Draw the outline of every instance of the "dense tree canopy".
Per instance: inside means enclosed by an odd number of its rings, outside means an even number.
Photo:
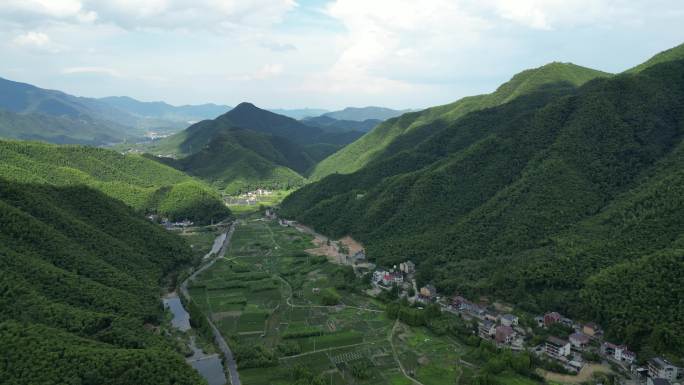
[[[282,205],[282,213],[336,237],[350,234],[366,245],[369,256],[388,266],[410,258],[418,263],[419,281],[434,281],[442,292],[493,295],[522,305],[532,311],[558,310],[581,319],[603,321],[611,338],[650,351],[684,353],[681,294],[673,285],[681,280],[684,219],[684,143],[684,60],[659,63],[638,73],[593,80],[576,89],[572,81],[546,83],[493,108],[476,111],[457,118],[429,121],[397,137],[359,171],[348,175],[331,175],[290,195]]]
[[[164,277],[191,261],[193,255],[187,244],[180,238],[151,223],[122,203],[98,191],[82,186],[57,186],[11,182],[0,178],[0,316],[0,371],[3,383],[80,384],[191,384],[203,383],[197,373],[183,362],[183,358],[173,350],[167,340],[143,327],[159,323],[162,312],[159,299],[160,285]]]

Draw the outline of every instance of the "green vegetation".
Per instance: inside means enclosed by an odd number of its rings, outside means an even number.
[[[192,252],[183,240],[148,221],[121,202],[93,189],[83,186],[57,186],[0,179],[0,326],[2,383],[11,384],[39,383],[44,384],[202,384],[203,380],[174,349],[172,342],[152,330],[161,323],[163,314],[159,298],[162,284],[178,269],[192,261]],[[3,157],[4,170],[9,165]]]
[[[228,193],[254,190],[258,188],[277,189],[286,189],[298,187],[304,184],[305,180],[296,170],[303,173],[310,165],[312,161],[293,145],[289,142],[275,137],[248,130],[230,128],[217,135],[200,151],[181,159],[167,162],[172,166],[205,180]]]
[[[463,98],[453,103],[427,109],[423,111],[407,113],[399,117],[388,120],[381,124],[358,140],[354,142],[317,164],[311,175],[311,179],[318,180],[328,175],[336,173],[348,174],[360,169],[377,157],[397,138],[409,132],[416,130],[423,131],[427,134],[433,131],[437,127],[452,124],[467,113],[497,106],[510,101],[519,96],[531,93],[550,84],[561,83],[574,86],[579,86],[595,78],[609,76],[609,74],[571,64],[557,63],[552,63],[539,68],[525,71],[516,75],[508,82],[499,87],[494,93]]]
[[[114,143],[123,140],[124,134],[117,129],[104,127],[96,122],[87,120],[70,118],[65,116],[53,116],[39,113],[21,114],[0,109],[0,138],[28,140],[36,140],[60,144],[76,144],[99,145]]]
[[[540,88],[532,81],[539,72],[525,72],[497,91],[497,103],[481,96],[471,100],[489,100],[494,107],[471,112],[454,119],[439,119],[423,127],[412,124],[431,115],[430,111],[408,114],[380,126],[369,135],[397,125],[405,128],[404,133],[376,151],[367,165],[351,175],[331,175],[288,196],[282,204],[282,214],[337,238],[349,234],[366,246],[369,255],[387,267],[407,259],[418,262],[419,283],[435,282],[443,293],[459,292],[471,298],[483,294],[515,303],[530,312],[557,310],[581,320],[599,320],[607,329],[608,339],[625,342],[646,356],[657,352],[684,355],[684,327],[681,315],[681,289],[684,216],[684,142],[684,61],[662,62],[638,73],[593,80],[578,88],[573,86],[601,74],[581,70],[588,76],[572,77],[573,69],[563,75],[565,82],[551,84],[545,75]],[[555,64],[541,68],[543,73],[576,68]]]
[[[250,103],[242,103],[229,112],[213,120],[202,121],[170,137],[143,146],[137,150],[164,156],[160,161],[209,182],[229,194],[260,188],[275,189],[287,189],[299,187],[307,181],[305,177],[317,162],[337,150],[342,146],[358,138],[359,132],[344,128],[323,130],[284,116],[260,109]]]
[[[0,177],[17,182],[68,186],[85,185],[100,190],[111,197],[119,199],[140,212],[161,214],[172,220],[188,219],[199,222],[221,221],[230,215],[230,211],[224,206],[218,193],[205,184],[172,168],[138,155],[122,155],[110,150],[79,146],[60,146],[29,142],[0,141]]]
[[[237,359],[242,382],[246,384],[398,384],[412,382],[400,371],[399,362],[407,369],[407,373],[427,385],[448,383],[469,385],[485,371],[484,364],[462,366],[458,360],[479,346],[479,339],[475,337],[475,347],[465,344],[472,335],[472,327],[451,314],[442,314],[436,305],[424,309],[412,308],[405,304],[383,304],[363,293],[368,284],[365,279],[356,275],[351,267],[331,264],[323,257],[302,252],[312,247],[311,237],[292,228],[281,226],[252,214],[241,216],[227,255],[198,277],[189,288],[194,303],[214,319],[222,334],[227,337]],[[509,381],[522,384],[539,383],[532,375],[503,370],[495,372],[503,379],[490,384],[505,384]],[[491,346],[491,356],[505,355]],[[412,322],[409,313],[420,322]],[[507,360],[517,362],[517,357]],[[397,317],[403,322],[394,322]]]
[[[659,53],[654,56],[645,62],[634,67],[626,71],[626,73],[637,73],[642,71],[653,66],[661,63],[673,61],[680,60],[684,59],[684,43],[677,46]]]

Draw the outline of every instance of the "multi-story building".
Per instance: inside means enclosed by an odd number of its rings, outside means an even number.
[[[664,358],[660,357],[656,357],[648,360],[648,369],[649,377],[654,378],[659,378],[666,379],[670,381],[674,381],[678,375],[678,367],[674,365],[668,361]]]
[[[571,347],[570,342],[553,336],[547,338],[545,346],[545,350],[546,354],[553,358],[557,359],[561,359],[567,357],[571,352]]]

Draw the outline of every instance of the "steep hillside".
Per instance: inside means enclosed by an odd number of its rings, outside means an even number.
[[[651,58],[645,62],[638,65],[626,71],[626,73],[637,73],[642,71],[655,65],[660,63],[684,59],[684,43],[677,46],[659,53],[655,55]]]
[[[383,107],[370,106],[366,107],[347,107],[342,110],[329,112],[321,115],[323,117],[327,117],[339,120],[357,121],[358,122],[369,120],[378,120],[382,121],[399,116],[410,111],[408,110],[395,110]]]
[[[13,181],[24,183],[46,184],[60,186],[86,185],[97,189],[114,198],[119,199],[138,211],[145,212],[156,212],[174,219],[189,219],[202,222],[223,219],[230,215],[216,192],[203,183],[169,167],[137,155],[123,155],[109,150],[78,146],[60,146],[28,142],[0,141],[0,177]]]
[[[409,258],[418,263],[420,284],[432,281],[447,295],[457,291],[473,296],[484,294],[514,302],[535,313],[554,308],[581,319],[604,321],[611,339],[626,341],[646,353],[655,350],[684,354],[684,337],[680,302],[682,292],[671,280],[681,280],[684,270],[681,257],[684,223],[682,135],[684,131],[684,61],[663,62],[634,75],[621,75],[573,87],[601,74],[574,66],[555,64],[519,74],[493,94],[462,100],[453,105],[404,115],[373,130],[403,127],[403,135],[353,175],[332,175],[289,196],[282,204],[282,212],[333,236],[351,235],[366,244],[369,255],[388,266]],[[621,288],[604,296],[604,288]],[[663,264],[643,268],[656,261]],[[641,268],[642,277],[633,279]]]
[[[119,201],[84,186],[55,186],[43,184],[28,184],[0,178],[0,325],[2,384],[203,384],[203,380],[172,347],[172,342],[151,330],[162,318],[159,296],[161,283],[165,276],[191,261],[191,251],[182,239],[152,224]]]
[[[202,121],[177,134],[145,146],[144,151],[164,157],[163,162],[209,182],[230,194],[258,187],[275,188],[288,188],[302,185],[315,164],[344,145],[358,138],[362,133],[350,129],[331,127],[321,128],[261,109],[249,103],[242,103],[232,110],[216,119]]]
[[[310,168],[313,162],[309,156],[305,154],[302,148],[284,139],[239,128],[227,128],[215,136],[203,149],[184,158],[176,160],[166,159],[167,164],[172,166],[211,183],[216,187],[230,193],[253,190],[257,188],[284,189],[300,186],[305,182],[305,178],[300,175]]]
[[[421,129],[429,133],[433,129],[433,125],[450,124],[470,112],[492,107],[508,102],[519,96],[527,94],[547,85],[557,83],[578,86],[594,78],[609,76],[609,74],[568,63],[552,63],[538,68],[524,71],[516,75],[508,82],[499,87],[494,93],[463,98],[451,104],[431,108],[418,112],[411,112],[384,122],[362,137],[319,163],[312,172],[311,179],[317,180],[334,173],[341,173],[345,174],[354,172],[370,162],[398,137],[413,130]]]

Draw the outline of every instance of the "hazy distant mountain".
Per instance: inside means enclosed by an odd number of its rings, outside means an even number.
[[[111,106],[96,99],[73,96],[60,91],[43,89],[27,84],[0,78],[0,110],[8,111],[0,118],[1,136],[9,138],[32,138],[44,140],[57,137],[56,143],[79,143],[102,144],[123,140],[125,136],[139,135],[141,131],[134,129],[138,118],[126,112]]]
[[[324,109],[308,108],[301,109],[269,109],[271,112],[289,117],[295,119],[299,120],[304,118],[311,117],[320,116],[320,115],[328,112],[329,111]]]
[[[0,108],[3,112],[0,116],[0,136],[8,138],[41,140],[56,143],[74,143],[98,145],[141,139],[148,131],[177,132],[194,122],[214,118],[230,110],[230,106],[210,104],[174,106],[164,102],[143,102],[126,96],[108,97],[97,99],[70,95],[60,91],[43,89],[32,85],[0,78]]]
[[[99,100],[119,109],[143,118],[151,118],[175,121],[181,121],[185,122],[192,121],[198,121],[208,119],[212,119],[230,110],[232,107],[224,105],[209,104],[173,106],[165,102],[158,101],[152,102],[144,102],[125,96],[114,96],[110,97],[100,98]]]
[[[412,110],[395,110],[383,107],[369,106],[367,107],[348,107],[339,111],[328,112],[322,115],[339,120],[362,121],[370,119],[379,120],[383,121],[403,114]]]
[[[368,119],[363,121],[345,120],[339,120],[323,114],[322,116],[306,118],[302,119],[301,122],[309,126],[319,127],[328,132],[352,131],[367,132],[369,131],[382,122],[382,120],[374,119]]]

